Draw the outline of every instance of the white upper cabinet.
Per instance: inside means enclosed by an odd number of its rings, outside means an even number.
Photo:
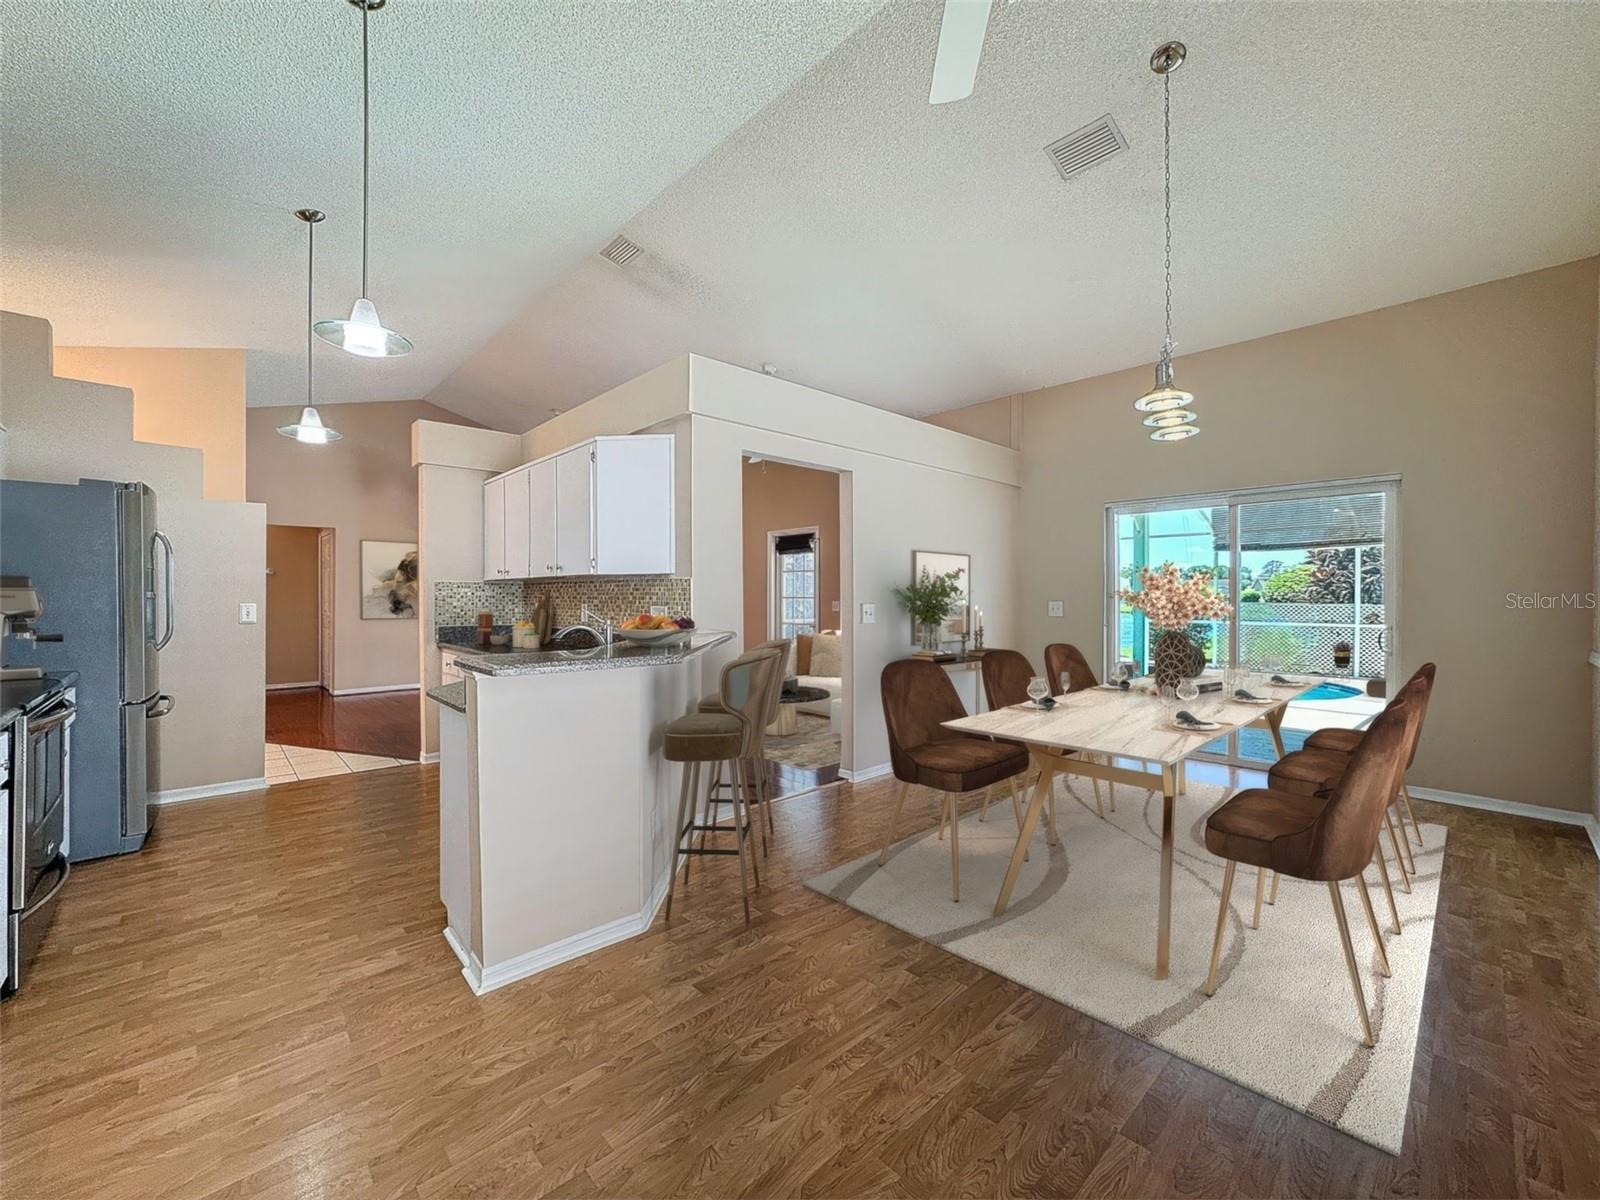
[[[594,573],[595,543],[592,524],[595,475],[594,466],[595,444],[587,443],[561,453],[555,459],[556,543],[556,574],[566,575]]]
[[[485,579],[548,577],[585,574],[669,574],[675,569],[673,439],[669,434],[597,438],[490,480],[484,486]]]
[[[532,473],[531,468],[514,472],[504,478],[504,568],[507,577],[524,578],[532,574],[530,567],[530,481]]]
[[[506,487],[505,476],[487,481],[484,486],[483,536],[484,556],[483,576],[485,580],[507,579],[505,551],[505,516],[504,503]]]
[[[557,559],[555,490],[556,486],[556,459],[545,459],[531,465],[527,470],[529,481],[528,509],[529,513],[528,573],[530,577],[547,576],[555,573]]]

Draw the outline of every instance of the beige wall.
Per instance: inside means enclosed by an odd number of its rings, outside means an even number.
[[[1004,396],[967,407],[930,415],[925,418],[927,422],[1013,449],[1020,449],[1024,405],[1022,396]]]
[[[1148,367],[1046,389],[1023,397],[1022,646],[1036,656],[1048,641],[1065,640],[1096,650],[1102,645],[1103,512],[1109,501],[1392,473],[1401,475],[1401,673],[1431,659],[1440,665],[1439,681],[1411,780],[1427,787],[1587,812],[1591,799],[1590,613],[1579,608],[1520,610],[1507,606],[1507,593],[1584,593],[1594,586],[1597,259],[1592,259],[1178,359],[1178,381],[1194,392],[1203,435],[1178,444],[1151,444],[1130,404],[1151,385]],[[1065,617],[1046,618],[1046,601],[1065,600]]]
[[[819,531],[820,550],[818,568],[817,628],[824,629],[838,628],[843,615],[835,607],[839,600],[839,475],[771,461],[745,462],[743,473],[743,537],[744,637],[747,648],[765,640],[770,634],[770,584],[769,532],[815,526]]]
[[[245,352],[241,349],[55,347],[54,366],[57,376],[125,387],[133,390],[133,436],[140,441],[201,449],[203,456],[203,494],[206,499],[245,501]]]
[[[347,404],[318,407],[325,422],[343,434],[342,440],[323,446],[307,446],[276,434],[277,427],[297,419],[299,406],[248,409],[248,478],[250,499],[265,504],[270,523],[335,528],[334,647],[334,690],[338,692],[374,688],[416,686],[420,679],[417,624],[412,620],[361,618],[360,543],[364,540],[412,542],[418,538],[418,475],[412,464],[412,422],[419,420],[472,424],[422,400]]]
[[[0,420],[6,427],[0,473],[9,478],[71,484],[82,478],[145,481],[157,492],[158,522],[174,543],[178,606],[174,638],[161,654],[161,684],[177,703],[162,727],[161,792],[212,787],[263,778],[265,641],[263,624],[239,625],[237,604],[264,602],[265,512],[258,504],[202,500],[202,454],[197,450],[134,441],[133,396],[125,389],[53,377],[49,323],[36,318],[0,313]]]
[[[318,555],[319,529],[312,527],[268,524],[266,531],[267,576],[264,621],[266,628],[266,685],[315,684],[319,679],[318,610]]]

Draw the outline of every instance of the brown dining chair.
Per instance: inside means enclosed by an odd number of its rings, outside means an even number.
[[[1320,750],[1301,750],[1291,752],[1268,769],[1268,788],[1313,796],[1326,796],[1338,785],[1351,760],[1352,755]],[[1422,711],[1431,679],[1414,675],[1384,710],[1399,708],[1408,718],[1406,753],[1412,753],[1420,728]],[[1409,853],[1409,839],[1403,832],[1398,836],[1387,805],[1382,818],[1387,830],[1403,889],[1409,894],[1415,863],[1409,873],[1401,847]],[[1402,927],[1383,850],[1381,835],[1374,852],[1395,932],[1399,933]],[[1259,872],[1257,879],[1255,912],[1251,928],[1259,928],[1265,872]],[[1276,903],[1278,876],[1273,877],[1270,903]],[[1398,808],[1395,796],[1389,803]]]
[[[987,704],[991,711],[1028,702],[1027,684],[1037,675],[1028,659],[1019,652],[1008,649],[994,649],[986,652],[982,660],[981,669]],[[1048,822],[1048,840],[1053,845],[1058,841],[1054,787],[1053,780],[1049,795]],[[1105,816],[1098,778],[1091,777],[1097,810],[1100,816]]]
[[[1349,755],[1362,740],[1364,731],[1348,729],[1323,729],[1313,733],[1306,739],[1305,748]],[[1410,819],[1411,833],[1418,846],[1424,845],[1407,787],[1402,776],[1397,807],[1403,811],[1401,823],[1403,830],[1405,820]],[[1421,722],[1425,722],[1427,708],[1436,674],[1436,664],[1429,662],[1423,664],[1411,678],[1423,677],[1427,684],[1419,718],[1419,740]],[[1410,770],[1412,762],[1409,757],[1405,769]],[[1414,758],[1415,748],[1414,741],[1410,752]]]
[[[943,667],[926,660],[908,659],[889,662],[882,672],[880,685],[893,772],[900,785],[878,864],[886,863],[909,789],[915,784],[941,792],[940,825],[948,818],[951,844],[952,900],[959,902],[959,795],[1005,782],[1012,783],[1014,809],[1020,812],[1013,781],[1029,768],[1028,751],[1015,743],[962,734],[944,728],[943,722],[968,715]]]
[[[1046,646],[1044,658],[1046,677],[1052,697],[1066,695],[1098,686],[1098,679],[1084,655],[1073,644],[1053,643]],[[1107,794],[1110,810],[1115,813],[1115,783],[1107,781]],[[1100,806],[1099,779],[1094,779],[1097,810]],[[1104,756],[1107,765],[1112,765],[1110,754]]]
[[[1206,819],[1205,845],[1226,863],[1205,995],[1214,996],[1235,871],[1240,862],[1294,877],[1327,884],[1350,981],[1355,997],[1365,1046],[1375,1045],[1339,883],[1355,878],[1368,926],[1377,946],[1381,973],[1387,977],[1391,971],[1363,872],[1376,853],[1383,811],[1394,793],[1416,709],[1410,704],[1393,704],[1377,717],[1335,787],[1325,795],[1261,788],[1239,791]]]

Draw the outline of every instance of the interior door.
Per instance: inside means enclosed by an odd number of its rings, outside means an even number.
[[[334,606],[336,573],[335,568],[335,531],[331,528],[321,528],[318,537],[318,598],[319,682],[321,687],[331,693],[334,688]]]
[[[556,458],[556,565],[558,574],[588,574],[593,570],[594,548],[592,542],[593,497],[593,449],[589,444],[565,452]]]
[[[505,482],[504,477],[486,482],[483,489],[484,508],[483,513],[483,577],[487,580],[505,579]]]
[[[506,477],[504,481],[504,575],[513,578],[526,578],[533,573],[530,569],[530,511],[529,496],[531,470],[520,470]]]
[[[556,481],[557,467],[555,459],[547,459],[530,467],[526,474],[528,478],[528,562],[530,576],[550,576],[556,574],[557,552],[557,504]]]

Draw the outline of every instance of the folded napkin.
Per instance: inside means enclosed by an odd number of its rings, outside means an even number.
[[[1187,710],[1181,710],[1174,716],[1174,722],[1181,726],[1197,729],[1212,729],[1220,727],[1215,723],[1201,720]]]
[[[1275,674],[1270,677],[1271,682],[1284,685],[1294,686],[1298,686],[1304,681],[1287,678],[1281,675]]]
[[[1258,696],[1244,688],[1237,688],[1234,693],[1235,699],[1246,701],[1260,701],[1267,698]]]

